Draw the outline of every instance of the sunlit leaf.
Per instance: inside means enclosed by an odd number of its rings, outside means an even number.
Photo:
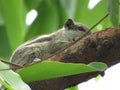
[[[66,90],[79,90],[78,86],[73,86],[75,87],[71,87]]]
[[[97,83],[100,79],[101,77],[101,75],[98,75],[98,76],[94,78]]]
[[[23,82],[19,75],[11,70],[7,71],[9,70],[5,71],[0,71],[0,83],[1,83],[7,88],[9,89],[7,90],[31,90],[28,85]],[[7,65],[1,62],[0,63],[0,69],[5,69],[9,68]]]
[[[0,87],[1,90],[5,90],[2,88],[5,88],[9,90],[15,90],[9,85],[8,84],[8,83],[3,80],[1,76],[0,78],[0,85],[4,85],[5,86]]]

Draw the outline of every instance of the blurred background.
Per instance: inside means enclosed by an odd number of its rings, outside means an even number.
[[[92,27],[95,23],[107,13],[107,0],[33,0],[10,0],[12,1],[6,0],[0,0],[0,56],[1,58],[9,60],[10,57],[13,51],[21,44],[25,41],[40,35],[47,34],[51,33],[63,27],[64,22],[69,18],[73,19],[75,22],[79,22],[89,27],[88,28]],[[120,90],[120,85],[118,85],[120,82],[120,77],[119,79],[120,73],[120,66],[119,64],[105,71],[106,75],[96,82],[95,78],[89,81],[84,83],[83,83],[79,85],[80,90]],[[109,27],[112,27],[109,17],[106,19],[93,29],[93,33]]]
[[[35,37],[39,35],[48,34],[57,30],[63,27],[64,22],[69,18],[71,18],[76,22],[78,22],[84,24],[90,28],[93,25],[101,18],[107,13],[107,0],[63,0],[33,0],[35,1],[29,0],[11,0],[13,1],[0,0],[0,57],[5,59],[9,59],[10,56],[15,49],[22,43],[27,40]],[[107,18],[94,29],[93,31],[97,31],[107,27],[110,27],[111,25],[109,19],[110,18]]]

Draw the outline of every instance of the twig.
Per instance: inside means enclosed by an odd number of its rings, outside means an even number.
[[[10,65],[14,66],[18,68],[21,68],[24,67],[17,64],[12,63],[4,60],[0,58],[0,61],[9,65]]]
[[[0,69],[0,71],[12,70],[9,68],[5,69]]]
[[[14,67],[2,69],[0,69],[0,71],[11,70],[16,70],[21,68],[24,67],[17,64],[12,63],[4,60],[0,58],[0,61],[9,65],[15,66]]]
[[[12,70],[16,71],[17,69],[21,69],[23,67],[11,67],[13,68],[8,68],[0,69],[0,71]]]

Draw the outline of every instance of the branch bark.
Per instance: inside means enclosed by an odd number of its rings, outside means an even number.
[[[93,33],[85,37],[71,46],[60,53],[58,53],[48,59],[51,61],[59,60],[60,62],[73,63],[83,63],[87,64],[91,62],[97,61],[99,62],[103,62],[107,64],[109,68],[110,67],[120,62],[120,28],[118,29],[113,28],[110,28],[103,30],[99,32]],[[76,75],[64,77],[53,79],[41,81],[38,81],[30,83],[28,84],[31,86],[32,90],[64,90],[64,89],[78,84],[86,81],[98,75],[99,74],[104,74],[104,72],[93,72],[91,73],[87,73]]]

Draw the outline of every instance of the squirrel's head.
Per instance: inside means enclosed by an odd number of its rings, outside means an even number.
[[[85,32],[88,31],[88,28],[85,26],[81,24],[75,23],[74,22],[72,19],[69,19],[65,22],[64,27],[66,30],[72,30]]]
[[[86,34],[86,31],[90,30],[84,25],[77,23],[73,23],[75,22],[71,19],[69,19],[65,22],[64,26],[64,30],[65,28],[64,33],[65,38],[64,39],[71,41],[71,42],[76,40],[81,37],[85,32]]]

